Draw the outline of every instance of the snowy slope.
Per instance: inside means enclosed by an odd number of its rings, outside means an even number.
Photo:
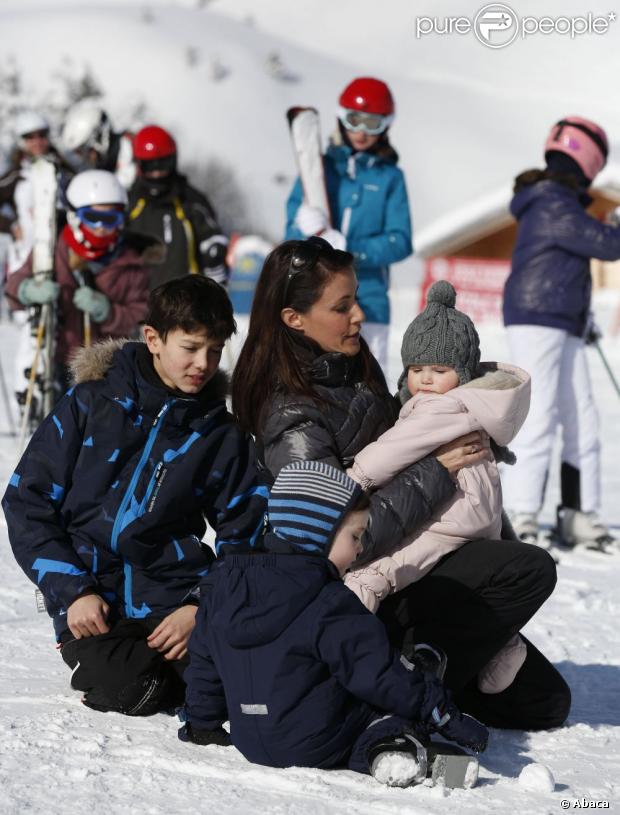
[[[0,27],[8,54],[15,53],[36,99],[42,97],[63,54],[70,55],[76,66],[89,64],[106,93],[105,102],[120,123],[131,99],[145,98],[151,116],[179,133],[182,159],[216,156],[231,164],[247,194],[253,225],[275,239],[283,233],[283,204],[295,171],[282,113],[293,103],[314,104],[322,111],[325,137],[333,127],[338,93],[353,76],[375,72],[392,85],[399,109],[392,132],[408,181],[416,230],[420,231],[456,210],[510,182],[516,172],[540,162],[544,136],[553,121],[574,111],[602,121],[611,133],[612,153],[620,137],[620,114],[616,90],[620,61],[617,48],[620,20],[613,23],[607,35],[575,38],[537,35],[497,52],[483,47],[473,36],[415,36],[416,15],[474,14],[478,7],[465,1],[391,0],[382,14],[373,0],[296,0],[295,4],[279,0],[213,0],[205,4],[195,0],[113,0],[105,4],[92,0],[78,5],[58,0],[4,0],[0,5]],[[266,75],[265,60],[275,50],[293,79],[278,80]],[[548,12],[567,15],[585,12],[580,0],[568,0]],[[217,84],[209,78],[209,61],[217,56],[229,73]],[[542,12],[536,0],[521,0],[512,6],[522,14]],[[198,53],[195,67],[187,65],[188,48]],[[603,14],[610,10],[605,6],[591,10]]]

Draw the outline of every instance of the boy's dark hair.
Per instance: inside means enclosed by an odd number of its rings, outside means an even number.
[[[168,332],[179,329],[189,332],[205,329],[211,339],[226,341],[236,330],[236,323],[233,316],[233,308],[225,290],[222,286],[211,279],[198,274],[194,274],[171,280],[159,286],[150,293],[148,304],[148,312],[144,322],[156,330],[165,343]]]

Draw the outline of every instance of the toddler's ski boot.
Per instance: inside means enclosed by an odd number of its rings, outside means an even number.
[[[371,775],[378,781],[389,786],[405,787],[423,782],[427,775],[427,756],[425,746],[412,733],[404,733],[400,736],[383,739],[372,746],[368,756],[368,764]]]
[[[583,546],[589,549],[610,554],[617,547],[618,541],[610,533],[607,527],[594,512],[586,512],[559,505],[557,509],[557,520],[556,533],[559,544],[567,548],[573,548],[577,546]]]

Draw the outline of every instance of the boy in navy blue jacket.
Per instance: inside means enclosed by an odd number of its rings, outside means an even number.
[[[225,405],[226,380],[218,368],[224,342],[236,330],[231,304],[222,286],[201,276],[189,276],[166,283],[151,294],[144,342],[107,342],[80,351],[73,370],[76,383],[39,427],[10,480],[3,502],[13,552],[22,569],[41,591],[66,663],[72,668],[71,686],[86,692],[83,701],[92,708],[143,716],[182,701],[188,640],[196,616],[198,585],[215,557],[201,541],[208,520],[217,533],[216,551],[251,550],[262,537],[267,491],[260,483],[252,443],[234,422]]]
[[[362,549],[361,539],[368,520],[368,499],[359,486],[343,472],[323,462],[295,462],[281,469],[269,497],[269,518],[272,529],[264,538],[266,553],[228,554],[217,562],[201,585],[200,607],[189,646],[191,663],[187,671],[186,724],[179,733],[180,738],[203,744],[228,742],[221,723],[229,719],[231,741],[248,760],[273,767],[302,766],[325,768],[344,766],[373,775],[383,782],[405,786],[426,777],[428,733],[436,729],[449,739],[476,750],[484,750],[488,735],[485,726],[458,711],[436,675],[419,670],[390,646],[384,626],[340,580]]]

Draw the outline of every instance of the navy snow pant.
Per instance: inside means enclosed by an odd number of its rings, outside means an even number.
[[[96,710],[119,712],[128,715],[144,716],[181,705],[184,700],[185,686],[182,675],[188,663],[187,659],[168,661],[158,652],[147,645],[146,638],[164,618],[158,617],[148,617],[143,619],[126,619],[115,622],[108,633],[75,640],[69,630],[61,636],[61,654],[63,659],[72,670],[71,684],[74,689],[84,691],[83,703]]]
[[[546,729],[562,725],[568,715],[571,700],[570,689],[557,670],[531,643],[527,642],[528,656],[511,686],[499,694],[482,694],[477,687],[477,674],[503,645],[529,621],[554,590],[556,579],[555,563],[548,553],[536,546],[517,541],[478,540],[467,543],[444,558],[422,579],[386,599],[381,605],[378,615],[386,626],[391,643],[410,657],[414,643],[425,642],[442,647],[449,658],[444,682],[453,691],[458,705],[488,726],[529,730]]]

